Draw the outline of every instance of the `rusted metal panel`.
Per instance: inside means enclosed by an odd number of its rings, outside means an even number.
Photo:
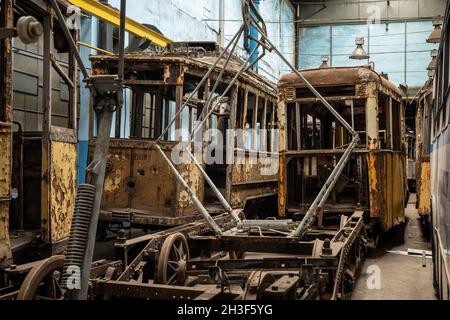
[[[183,178],[189,186],[195,193],[200,199],[204,198],[204,187],[205,183],[203,178],[200,172],[194,163],[178,165],[177,168]],[[175,202],[177,215],[182,215],[188,212],[190,213],[194,212],[194,204],[192,200],[186,191],[176,182],[176,197]]]
[[[51,53],[53,49],[53,23],[51,15],[48,14],[44,16],[43,55],[43,87],[42,91],[43,119],[42,131],[43,129],[42,150],[42,161],[41,165],[42,169],[41,190],[41,233],[44,241],[51,241],[50,220],[49,209],[50,211],[50,181],[49,170],[51,161],[50,148],[50,139],[52,96],[52,86]]]
[[[397,96],[399,100],[401,97],[401,92],[395,85],[388,80],[382,77],[378,73],[367,67],[339,67],[335,68],[327,68],[306,70],[302,71],[302,75],[315,87],[342,85],[352,85],[373,82],[380,84],[392,94]],[[298,87],[302,88],[306,86],[303,81],[299,79],[295,72],[281,77],[279,84],[279,88],[294,87]]]
[[[0,267],[5,267],[9,266],[12,261],[12,257],[11,246],[9,236],[9,219],[8,215],[9,209],[9,201],[0,201]]]
[[[258,159],[257,154],[250,152],[251,156],[247,155],[241,159],[243,163],[236,163],[232,165],[232,173],[231,186],[232,190],[231,195],[231,207],[241,207],[244,205],[247,198],[251,198],[262,197],[269,194],[274,194],[277,192],[278,176],[278,169],[271,174],[265,174],[264,170],[271,170],[271,168],[278,168],[279,164],[278,154],[271,154],[270,157],[264,160]],[[238,157],[237,153],[234,157]]]
[[[210,54],[197,57],[192,57],[181,54],[172,54],[168,53],[159,55],[152,55],[145,53],[127,53],[125,59],[125,70],[129,69],[136,70],[147,70],[161,68],[161,66],[178,65],[180,69],[176,70],[178,76],[174,77],[170,74],[173,70],[168,67],[164,67],[161,80],[167,83],[168,79],[172,79],[171,83],[179,84],[179,80],[183,79],[184,74],[196,74],[202,77],[214,63],[218,56],[214,54]],[[274,85],[265,78],[250,70],[244,73],[239,76],[239,81],[273,96],[276,94]],[[117,65],[118,60],[116,56],[111,56],[104,55],[100,56],[91,56],[93,74],[113,73]],[[224,79],[231,79],[241,67],[242,61],[233,56],[227,69],[224,72]],[[220,61],[217,66],[215,72],[217,74],[221,71],[224,61]]]
[[[49,217],[51,229],[51,243],[59,241],[69,236],[76,195],[77,167],[77,153],[76,144],[61,142],[51,142],[51,156],[49,178],[50,176],[50,196]]]
[[[424,216],[431,216],[431,194],[430,189],[431,185],[430,180],[430,162],[429,158],[427,159],[422,158],[420,165],[421,165],[420,172],[420,181],[418,193],[418,211],[419,215]]]
[[[373,150],[367,156],[369,184],[370,206],[370,214],[371,218],[380,218],[382,229],[387,230],[400,223],[404,222],[404,207],[406,180],[406,161],[405,156],[401,153],[397,153],[386,151],[377,151]]]
[[[287,188],[286,169],[287,163],[286,154],[287,150],[286,135],[286,125],[287,121],[286,116],[286,110],[285,97],[280,92],[279,96],[279,100],[277,106],[277,110],[279,122],[279,168],[278,177],[279,181],[278,186],[278,213],[279,217],[285,217],[286,212],[287,200]]]
[[[1,152],[0,163],[0,201],[9,201],[10,197],[11,175],[11,126],[4,124],[5,125],[0,124],[0,148]],[[6,217],[8,216],[6,213]]]
[[[150,141],[118,139],[113,139],[110,146],[102,203],[102,210],[113,212],[128,212],[137,214],[141,216],[147,215],[156,217],[160,216],[171,217],[190,215],[196,211],[192,201],[183,188],[179,187],[164,160],[153,147],[154,142]],[[178,164],[177,168],[185,180],[196,193],[199,198],[203,198],[204,192],[204,182],[199,171],[194,164]],[[176,142],[161,142],[163,150],[167,152],[169,157]]]

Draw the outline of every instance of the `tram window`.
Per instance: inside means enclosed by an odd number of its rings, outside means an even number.
[[[254,127],[253,124],[254,119],[254,115],[256,108],[256,95],[252,93],[248,93],[247,107],[244,124],[245,136],[245,149],[251,149],[252,147],[252,136]]]
[[[272,111],[272,120],[273,118],[272,128],[273,130],[271,134],[272,138],[271,139],[272,142],[270,150],[272,152],[277,152],[279,151],[278,138],[279,138],[278,135],[275,130],[276,130],[279,128],[278,121],[278,115],[276,111],[276,110],[275,106]]]
[[[218,132],[217,134],[218,124],[218,117],[216,114],[212,114],[211,117],[211,124],[210,129],[213,129],[209,132],[211,132],[211,143],[213,144],[217,144],[217,138]]]
[[[266,116],[266,124],[265,126],[267,131],[266,144],[266,151],[272,151],[271,140],[272,142],[273,116],[273,107],[274,105],[272,101],[267,101]]]
[[[176,102],[165,97],[164,101],[163,116],[162,114],[163,120],[163,129],[165,129],[173,118],[175,114],[176,104]],[[165,135],[164,139],[168,141],[176,141],[175,132],[175,122],[173,122],[170,126],[166,134]]]
[[[181,135],[181,140],[187,142],[189,139],[189,112],[190,107],[186,107],[182,110],[181,115],[181,130],[182,128]]]
[[[264,143],[261,143],[261,136],[264,136],[263,129],[263,117],[264,113],[265,99],[261,97],[259,97],[258,101],[258,105],[256,119],[256,124],[255,133],[256,139],[255,146],[257,150],[262,150],[263,148]]]
[[[145,93],[144,95],[143,108],[143,116],[141,120],[142,122],[142,138],[147,139],[151,138],[152,122],[153,122],[152,118],[154,107],[154,96],[149,93]]]
[[[380,94],[378,98],[378,107],[379,113],[378,117],[379,123],[378,122],[379,130],[379,140],[380,148],[383,149],[389,148],[390,149],[394,147],[391,144],[391,138],[393,131],[390,126],[392,123],[391,119],[391,115],[389,111],[389,99],[387,96]],[[397,121],[398,118],[392,116],[392,120]],[[393,112],[392,115],[393,116]]]
[[[236,110],[236,123],[235,125],[237,129],[244,129],[242,128],[243,122],[243,114],[245,98],[245,93],[243,89],[239,88],[238,89],[237,99]]]
[[[395,151],[400,151],[401,149],[402,144],[401,123],[401,107],[399,102],[395,100],[392,100],[392,138],[393,144],[392,149]]]
[[[189,130],[191,133],[194,129],[196,125],[197,117],[197,109],[192,107],[189,108],[190,112],[190,126]]]

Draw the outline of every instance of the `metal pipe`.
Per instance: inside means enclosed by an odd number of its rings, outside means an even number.
[[[214,111],[214,110],[223,98],[233,86],[236,81],[240,75],[241,74],[246,70],[247,70],[246,66],[250,60],[253,54],[254,53],[255,53],[258,48],[258,46],[256,46],[253,50],[252,52],[236,74],[227,87],[220,97],[217,100],[217,101],[207,114],[204,119],[198,123],[196,127],[193,131],[193,132],[189,138],[189,139],[192,143],[193,136],[194,138],[195,136],[198,131],[203,125],[205,121],[209,118]]]
[[[120,115],[120,109],[123,105],[123,82],[124,78],[125,50],[125,38],[126,16],[126,0],[121,0],[120,13],[120,18],[119,41],[119,47],[118,76],[119,88],[117,92],[118,104],[117,109],[119,109],[116,115]]]
[[[158,138],[156,142],[160,142],[164,137],[164,136],[180,114],[187,105],[194,95],[201,87],[206,81],[209,77],[209,76],[215,68],[220,60],[221,60],[231,45],[236,39],[237,38],[239,38],[244,28],[244,24],[243,24],[227,46],[221,53],[218,58],[215,62],[210,68],[203,78],[180,108],[176,113],[164,130],[162,132]]]
[[[105,176],[106,165],[110,139],[110,135],[112,124],[113,113],[108,110],[104,110],[101,114],[97,114],[99,119],[98,132],[95,147],[93,160],[91,164],[93,165],[92,172],[90,176],[89,183],[95,186],[96,192],[92,213],[91,222],[89,228],[88,240],[84,257],[83,264],[81,271],[81,279],[80,283],[81,289],[76,291],[74,299],[79,300],[87,300],[90,272],[95,244],[98,221],[102,197],[103,187]]]
[[[219,0],[219,33],[218,40],[220,47],[223,47],[224,45],[225,17],[225,0]]]
[[[316,218],[318,214],[319,210],[318,209],[323,207],[323,206],[341,173],[343,169],[348,161],[353,150],[356,146],[359,140],[359,137],[354,137],[351,143],[340,159],[335,168],[321,189],[319,193],[311,205],[306,214],[297,228],[297,229],[290,234],[291,237],[302,237],[310,227]]]
[[[217,88],[223,76],[224,72],[227,67],[232,55],[230,54],[229,54],[219,74],[209,95],[206,100],[204,105],[205,107],[202,111],[200,118],[204,115],[205,110],[207,110],[209,104],[212,98],[213,94]],[[232,47],[231,52],[234,52],[235,49],[239,40],[239,36],[234,43]],[[242,33],[242,31],[239,32]]]
[[[331,106],[328,102],[300,72],[287,60],[284,56],[273,44],[262,32],[265,41],[270,45],[272,49],[286,64],[305,84],[313,93],[336,118],[353,136],[358,136],[358,135],[343,117]],[[262,30],[257,26],[260,32]]]
[[[197,208],[205,219],[209,225],[216,235],[220,235],[222,232],[217,224],[194,193],[189,186],[185,181],[173,164],[158,144],[156,142],[155,146],[169,166],[170,170],[171,170],[175,177],[185,190],[193,201]]]
[[[213,191],[214,193],[225,209],[227,211],[230,213],[236,222],[241,222],[241,219],[235,214],[234,213],[232,208],[224,197],[204,170],[202,166],[188,148],[190,146],[187,146],[184,150],[193,161],[201,173],[204,177],[206,181]]]
[[[192,138],[195,134],[203,125],[223,97],[229,90],[245,67],[246,63],[244,63],[241,69],[232,81],[220,98],[211,110],[194,130],[194,132],[191,132],[189,138],[188,146],[183,148],[183,149],[192,160],[203,176],[208,184],[211,188],[216,196],[224,207],[232,216],[237,222],[240,222],[240,218],[233,212],[232,208],[217,188],[204,170],[202,166],[188,148],[192,142]],[[156,142],[157,148],[160,149],[158,143],[170,127],[180,114],[189,101],[207,79],[224,54],[230,47],[233,44],[232,50],[234,51],[240,36],[243,31],[243,24],[241,27],[217,60],[194,90],[186,101],[172,119],[169,125],[165,128]],[[220,233],[220,230],[203,205],[197,198],[189,186],[185,182],[184,180],[180,175],[181,181],[178,177],[179,173],[170,160],[164,153],[162,153],[166,161],[169,165],[171,169],[186,191],[191,197],[203,216],[209,221],[215,225],[210,225],[213,230],[217,233]],[[218,87],[220,77],[223,76],[224,71],[230,60],[232,54],[229,54],[216,82],[215,81],[214,90]],[[202,113],[206,111],[210,100],[212,97],[212,92],[208,98],[207,102],[205,104],[205,108]]]
[[[75,299],[80,300],[87,300],[91,268],[95,244],[96,235],[102,196],[104,182],[105,178],[107,157],[109,148],[113,114],[111,110],[104,107],[102,112],[97,114],[99,119],[97,139],[96,141],[93,160],[89,168],[92,170],[89,183],[96,187],[96,192],[92,212],[91,222],[89,226],[89,230],[88,239],[81,272],[80,290],[77,290],[74,294]],[[122,104],[123,94],[124,55],[125,24],[126,14],[126,0],[121,0],[121,27],[120,36],[119,63],[118,78],[119,82],[118,97],[118,108]]]

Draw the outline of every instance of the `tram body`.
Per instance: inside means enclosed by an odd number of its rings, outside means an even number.
[[[406,159],[405,124],[401,93],[397,87],[368,67],[344,67],[340,68],[322,68],[302,71],[302,75],[308,80],[360,135],[360,141],[339,178],[319,218],[319,224],[333,213],[350,213],[356,210],[364,211],[367,219],[384,231],[404,222],[404,210],[407,194]],[[280,217],[290,216],[294,214],[304,214],[309,207],[350,142],[352,137],[294,73],[281,78],[279,85],[280,156],[278,212]]]
[[[125,85],[131,90],[131,107],[129,111],[130,131],[124,134],[120,117],[116,115],[116,129],[110,145],[102,202],[101,221],[129,221],[135,224],[162,226],[175,226],[191,222],[199,218],[197,210],[188,194],[175,179],[166,162],[153,146],[164,129],[217,58],[220,49],[212,43],[172,43],[167,52],[161,54],[129,53],[125,59]],[[203,168],[233,208],[258,207],[263,211],[268,209],[267,200],[276,211],[277,169],[271,174],[261,174],[261,168],[265,166],[278,165],[277,154],[270,149],[270,136],[264,142],[258,133],[260,129],[272,129],[276,127],[276,90],[274,84],[251,71],[243,73],[228,94],[228,102],[219,107],[201,130],[204,134],[208,129],[216,129],[221,138],[212,154],[226,163],[210,163],[202,162]],[[201,89],[199,95],[192,98],[187,106],[159,143],[170,159],[179,142],[187,140],[187,133],[176,137],[176,130],[191,131],[203,110],[206,97],[212,89],[212,84],[220,72],[219,66],[212,73],[208,82]],[[193,162],[174,165],[211,214],[223,213],[223,208],[217,201],[204,178]],[[117,57],[97,56],[91,58],[93,74],[115,74],[117,66]],[[230,160],[226,154],[228,129],[240,130],[245,134],[243,146],[235,145]],[[224,80],[218,85],[218,94],[225,90],[228,81],[236,75],[242,62],[233,55],[230,68],[224,71]],[[251,159],[262,152],[269,154],[266,165]],[[92,156],[95,136],[91,134],[90,151]],[[207,152],[209,142],[205,142],[202,151]],[[244,154],[240,161],[234,161],[238,154]],[[254,135],[246,132],[257,132]],[[122,116],[129,117],[125,112]],[[200,47],[200,52],[194,52]]]
[[[430,156],[431,138],[430,134],[431,130],[431,112],[433,101],[433,82],[429,80],[419,94],[417,105],[416,122],[416,206],[423,222],[425,224],[429,225],[431,216],[431,195],[430,190],[431,184],[430,177]]]

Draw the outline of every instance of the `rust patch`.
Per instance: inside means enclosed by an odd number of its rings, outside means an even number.
[[[372,151],[367,155],[370,202],[370,216],[373,218],[379,218],[382,224],[383,230],[388,230],[394,226],[404,222],[404,202],[406,182],[405,177],[406,173],[405,162],[405,156],[401,153],[378,151]]]
[[[51,142],[50,179],[50,213],[49,213],[51,232],[51,241],[53,242],[61,240],[69,236],[76,195],[77,157],[77,152],[75,144],[60,142]]]
[[[422,160],[421,164],[420,175],[420,183],[418,197],[418,213],[423,216],[424,215],[431,215],[430,185],[431,187],[430,180],[430,163],[428,159],[428,161]]]
[[[9,203],[5,201],[0,201],[0,267],[5,267],[9,266],[12,262],[12,256],[9,235],[9,221],[8,217],[9,207]]]

